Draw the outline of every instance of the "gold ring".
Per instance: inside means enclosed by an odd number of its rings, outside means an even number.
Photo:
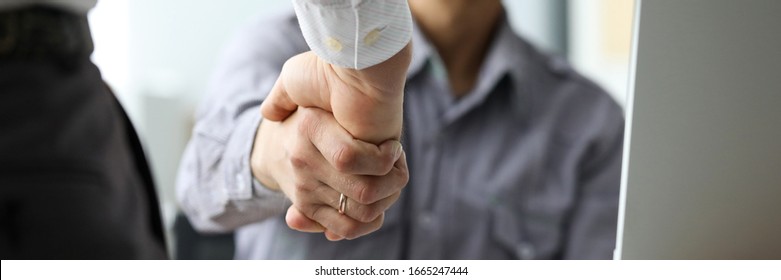
[[[344,214],[347,206],[347,197],[342,193],[341,195],[340,193],[339,204],[339,208],[338,210],[339,214]]]

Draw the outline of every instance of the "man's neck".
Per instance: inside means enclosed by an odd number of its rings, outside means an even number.
[[[494,31],[501,18],[503,10],[500,0],[409,0],[412,13],[423,32],[436,49],[445,65],[453,94],[457,97],[461,97],[471,91],[476,84],[479,70],[489,46]]]

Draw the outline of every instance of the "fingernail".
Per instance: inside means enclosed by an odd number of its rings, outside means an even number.
[[[403,149],[403,148],[400,142],[395,142],[394,159],[397,160],[399,159],[402,153]]]
[[[332,241],[339,241],[343,239],[342,237],[332,233],[328,231],[325,231],[324,234],[327,240]]]

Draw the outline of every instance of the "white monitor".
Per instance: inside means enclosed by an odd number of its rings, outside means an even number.
[[[616,259],[781,259],[781,0],[647,0],[637,2],[629,92]]]

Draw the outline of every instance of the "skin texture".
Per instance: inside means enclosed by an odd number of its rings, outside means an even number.
[[[294,203],[287,211],[286,221],[291,228],[306,232],[324,232],[329,240],[352,239],[380,229],[384,213],[398,198],[409,177],[406,162],[399,140],[402,125],[403,90],[411,55],[411,44],[383,63],[361,70],[340,68],[324,62],[311,51],[298,55],[286,62],[276,83],[261,108],[265,119],[258,130],[251,158],[252,174],[268,188],[282,191]],[[342,215],[338,213],[340,192],[348,197],[346,214]]]
[[[397,200],[408,179],[406,160],[398,140],[389,140],[379,146],[354,139],[345,129],[338,124],[331,113],[317,108],[307,108],[301,107],[283,122],[263,121],[256,137],[252,160],[253,173],[267,187],[281,190],[294,203],[288,210],[286,221],[291,228],[307,232],[325,232],[328,240],[351,239],[373,232],[381,226],[384,212]],[[348,197],[348,206],[344,215],[337,213],[340,192]]]
[[[331,112],[339,123],[356,138],[370,143],[379,144],[386,140],[393,139],[398,140],[401,134],[403,93],[407,69],[411,59],[411,44],[408,44],[403,50],[384,62],[363,70],[340,68],[327,63],[320,59],[312,52],[303,53],[288,60],[284,65],[280,76],[261,109],[266,120],[282,121],[299,107],[316,107]]]

